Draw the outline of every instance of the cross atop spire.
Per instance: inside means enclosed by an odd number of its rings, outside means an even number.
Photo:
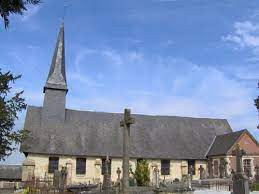
[[[67,87],[66,77],[65,66],[65,54],[64,35],[64,21],[62,21],[60,28],[56,45],[55,51],[53,56],[51,65],[47,80],[43,91],[45,94],[45,90],[48,89],[68,90]]]

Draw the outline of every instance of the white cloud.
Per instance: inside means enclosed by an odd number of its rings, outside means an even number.
[[[222,40],[225,41],[235,43],[233,44],[237,46],[236,48],[242,49],[247,48],[252,50],[252,54],[255,56],[249,59],[251,60],[252,59],[258,61],[259,57],[259,24],[251,22],[252,21],[245,21],[243,22],[236,22],[234,25],[234,32],[222,37]]]
[[[82,84],[85,84],[90,87],[100,87],[104,85],[100,83],[99,83],[93,79],[91,79],[91,78],[87,76],[77,72],[78,73],[73,73],[72,71],[69,75],[69,77],[73,80],[79,81],[81,85]]]

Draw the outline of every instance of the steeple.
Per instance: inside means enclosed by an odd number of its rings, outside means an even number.
[[[66,92],[68,91],[67,86],[66,78],[65,65],[65,54],[64,35],[64,22],[62,21],[59,32],[55,50],[53,56],[51,65],[47,80],[43,91],[45,94],[46,89],[50,89],[65,90]]]
[[[65,68],[65,56],[64,33],[64,23],[62,22],[58,36],[56,46],[52,60],[52,61],[49,73],[43,92],[45,93],[44,98],[42,114],[42,123],[49,122],[53,122],[55,123],[60,122],[64,122],[65,120],[66,95],[68,90],[67,87]]]

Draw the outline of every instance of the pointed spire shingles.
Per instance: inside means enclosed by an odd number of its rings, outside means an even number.
[[[43,91],[45,94],[45,90],[48,89],[68,90],[67,87],[66,77],[65,66],[65,54],[64,35],[64,23],[62,22],[58,36],[58,37],[54,54],[52,60],[52,62],[47,80]]]

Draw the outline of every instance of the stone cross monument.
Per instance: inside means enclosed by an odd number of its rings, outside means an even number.
[[[134,118],[131,117],[131,113],[130,109],[125,109],[124,112],[124,119],[120,122],[120,126],[123,127],[123,183],[122,187],[123,191],[124,194],[128,194],[129,192],[129,159],[130,141],[130,125],[135,123],[135,122]]]
[[[110,160],[108,156],[106,156],[105,165],[104,163],[105,167],[105,170],[103,178],[103,190],[110,190],[111,188],[111,173],[110,175],[109,170]]]
[[[235,150],[233,151],[233,155],[237,156],[236,157],[236,173],[234,174],[233,181],[233,193],[231,194],[249,194],[249,190],[248,179],[244,176],[243,169],[242,160],[242,156],[246,154],[245,153],[244,150],[240,149],[239,145],[237,145]]]

